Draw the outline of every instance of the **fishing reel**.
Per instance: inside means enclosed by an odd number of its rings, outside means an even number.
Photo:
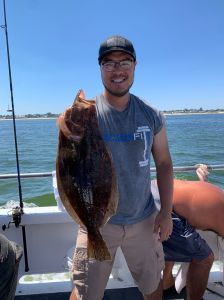
[[[4,231],[11,226],[9,225],[11,224],[15,224],[15,228],[16,227],[18,228],[21,222],[21,217],[23,213],[23,211],[21,207],[15,206],[17,207],[12,208],[12,210],[8,213],[10,214],[11,212],[12,219],[13,220],[9,222],[8,225],[4,224],[2,226],[2,230]]]

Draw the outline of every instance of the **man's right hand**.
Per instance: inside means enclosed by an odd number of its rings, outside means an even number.
[[[57,126],[63,133],[67,138],[70,138],[71,134],[71,132],[67,126],[65,120],[65,112],[63,112],[58,118],[56,122]]]

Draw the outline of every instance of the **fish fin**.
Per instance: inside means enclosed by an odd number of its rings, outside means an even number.
[[[83,90],[81,88],[79,91],[79,96],[78,94],[79,98],[85,99],[85,94]]]
[[[76,101],[80,101],[82,98],[84,101],[85,97],[85,94],[83,90],[81,88],[77,93],[74,100],[72,105],[71,108],[74,107],[74,106],[76,102]]]
[[[88,256],[89,258],[93,258],[100,261],[109,260],[111,260],[111,256],[105,242],[102,237],[99,231],[92,235],[88,234],[88,241],[87,250]]]

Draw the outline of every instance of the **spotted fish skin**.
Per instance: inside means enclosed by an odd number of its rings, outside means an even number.
[[[94,100],[88,101],[81,97],[82,90],[77,95],[72,107],[66,110],[64,117],[67,126],[71,133],[72,138],[66,137],[60,129],[59,136],[58,150],[56,164],[56,172],[58,188],[60,197],[66,209],[76,222],[86,229],[88,234],[88,256],[100,260],[110,259],[110,254],[100,233],[100,229],[116,211],[118,199],[117,184],[111,156],[101,136],[98,124],[96,112],[96,104]]]

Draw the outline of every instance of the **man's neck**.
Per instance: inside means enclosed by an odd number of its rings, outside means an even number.
[[[103,94],[106,101],[117,110],[119,111],[123,111],[128,105],[130,97],[130,94],[128,93],[121,97],[118,97],[111,94],[106,91],[105,90]]]

